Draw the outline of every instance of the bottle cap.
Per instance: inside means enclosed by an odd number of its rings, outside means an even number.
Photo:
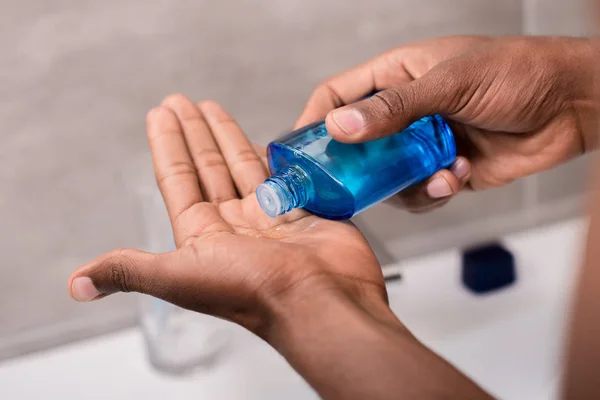
[[[275,185],[266,182],[257,187],[256,194],[260,206],[265,213],[271,217],[274,218],[283,213],[283,209],[282,202],[278,192]]]
[[[513,254],[499,243],[493,243],[491,244],[469,249],[463,252],[462,258],[463,262],[462,269],[462,281],[465,286],[473,292],[480,294],[503,288],[513,284],[516,280],[516,273],[515,260]]]

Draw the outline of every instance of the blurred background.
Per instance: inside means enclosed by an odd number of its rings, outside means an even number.
[[[134,0],[29,0],[25,2],[3,1],[0,16],[0,126],[0,220],[0,398],[26,398],[23,391],[1,396],[9,375],[1,370],[23,356],[136,326],[139,314],[135,296],[118,295],[85,306],[71,301],[66,292],[66,278],[76,266],[106,251],[120,247],[148,247],[147,214],[141,212],[139,189],[154,185],[145,135],[145,113],[169,93],[182,92],[194,100],[215,99],[231,112],[253,140],[263,145],[293,126],[313,88],[325,78],[364,61],[388,49],[412,40],[453,34],[540,34],[585,35],[591,32],[590,14],[585,0],[453,0],[377,0],[282,0],[278,1]],[[411,215],[379,205],[355,219],[371,241],[384,265],[397,266],[410,259],[578,217],[587,180],[586,157],[556,169],[486,193],[462,194],[447,207],[426,215]]]

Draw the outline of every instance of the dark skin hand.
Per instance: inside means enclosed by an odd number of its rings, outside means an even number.
[[[217,103],[205,102],[197,106],[180,94],[169,97],[148,115],[148,133],[158,183],[168,209],[178,249],[169,254],[151,254],[131,249],[116,250],[77,269],[69,280],[69,292],[78,301],[96,300],[119,291],[135,291],[150,294],[188,309],[228,319],[245,327],[270,343],[326,399],[390,399],[398,396],[428,398],[452,397],[467,398],[487,398],[486,394],[451,366],[420,344],[398,320],[389,308],[381,268],[365,239],[352,224],[324,220],[299,210],[271,220],[259,207],[253,190],[268,176],[264,162],[234,120]]]
[[[148,132],[157,179],[169,212],[178,250],[164,254],[152,254],[130,249],[111,252],[77,269],[69,280],[69,292],[78,301],[90,301],[122,290],[143,292],[193,310],[232,320],[267,340],[325,399],[450,398],[489,398],[485,392],[417,341],[389,309],[381,269],[363,236],[352,224],[324,220],[298,210],[271,220],[259,208],[253,190],[268,176],[264,161],[232,118],[216,104],[208,101],[197,106],[181,95],[174,95],[148,115]],[[403,204],[414,210],[426,210],[443,204],[464,186],[477,189],[502,185],[514,179],[553,166],[596,146],[595,136],[584,134],[598,106],[589,89],[591,59],[588,41],[580,39],[522,38],[443,38],[405,46],[330,81],[312,97],[300,125],[323,116],[336,106],[355,101],[375,89],[387,89],[370,99],[336,111],[352,110],[350,117],[327,115],[328,130],[339,140],[349,142],[366,140],[396,132],[423,115],[441,113],[452,122],[463,156],[450,171],[441,171],[425,184],[402,195]],[[435,198],[431,195],[443,193],[435,178],[441,178],[452,188],[449,194]]]
[[[359,66],[328,79],[315,90],[297,124],[301,126],[326,117],[328,131],[339,141],[352,143],[371,140],[398,132],[417,119],[430,114],[442,114],[453,128],[457,142],[459,157],[450,170],[442,170],[422,184],[401,193],[396,200],[411,211],[426,211],[446,203],[463,188],[478,190],[505,185],[513,180],[556,166],[597,146],[596,137],[589,132],[599,105],[591,90],[594,70],[591,41],[587,39],[535,37],[491,37],[463,36],[436,39],[408,44],[389,51]],[[369,99],[351,104],[374,90],[381,91]]]
[[[270,329],[271,304],[291,290],[340,291],[367,303],[386,303],[386,293],[381,270],[367,242],[354,226],[321,219],[299,209],[276,219],[269,218],[259,207],[254,189],[268,177],[266,165],[236,122],[216,103],[206,102],[197,106],[182,95],[172,95],[148,114],[148,134],[158,184],[168,209],[178,250],[171,253],[155,255],[127,249],[110,253],[79,269],[72,277],[70,287],[77,287],[76,277],[90,277],[101,296],[120,291],[138,291],[162,298],[186,308],[235,321],[264,338]]]

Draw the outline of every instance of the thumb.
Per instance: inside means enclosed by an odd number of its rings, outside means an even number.
[[[168,267],[173,264],[174,253],[154,254],[132,249],[121,249],[106,254],[77,269],[69,279],[68,287],[71,297],[77,301],[84,302],[95,300],[117,292],[138,292],[148,294],[168,300],[169,295],[168,290],[172,285],[175,278],[173,269]]]
[[[338,141],[349,143],[362,142],[376,139],[398,133],[420,118],[435,114],[450,115],[461,109],[467,98],[468,86],[467,82],[452,76],[448,70],[437,71],[433,70],[418,79],[406,84],[378,92],[369,98],[347,106],[339,108],[329,113],[326,118],[327,130]]]

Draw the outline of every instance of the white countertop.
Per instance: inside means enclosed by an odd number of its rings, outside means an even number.
[[[460,253],[455,250],[406,261],[388,268],[403,270],[403,279],[389,285],[390,302],[401,320],[425,343],[459,368],[496,396],[506,399],[550,399],[555,397],[559,381],[561,353],[570,293],[577,276],[585,226],[583,220],[571,220],[559,224],[508,236],[503,242],[515,253],[517,265],[517,283],[509,289],[483,296],[474,296],[460,286]],[[132,329],[0,363],[0,398],[10,400],[50,398],[55,399],[115,400],[126,399],[220,399],[316,399],[316,395],[276,352],[247,332],[232,325],[232,343],[230,349],[215,366],[184,377],[169,377],[154,372],[145,360],[145,350],[140,332]]]

